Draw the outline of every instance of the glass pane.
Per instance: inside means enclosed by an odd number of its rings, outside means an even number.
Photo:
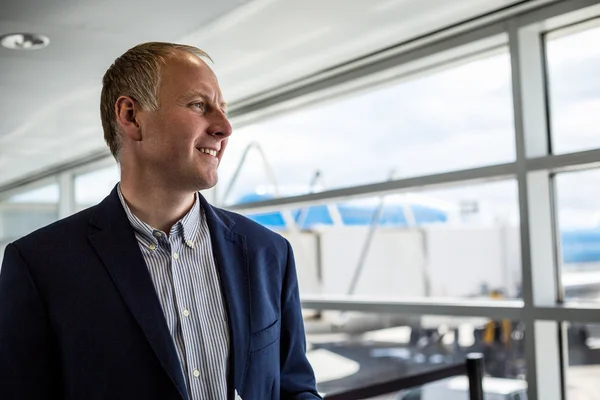
[[[264,153],[264,159],[256,148],[250,151],[232,191],[226,199],[226,204],[252,200],[247,195],[260,191],[283,196],[307,192],[316,189],[309,184],[319,170],[319,189],[346,187],[388,180],[392,173],[397,178],[457,170],[513,161],[515,157],[511,89],[510,60],[507,51],[498,53],[430,74],[401,81],[379,88],[305,108],[274,118],[235,130],[230,142],[220,171],[222,188],[228,185],[236,168],[241,162],[244,151],[250,143],[257,142]],[[272,171],[273,180],[264,164],[265,158]]]
[[[53,204],[57,204],[60,196],[58,184],[51,184],[45,186],[30,190],[14,195],[7,199],[8,202],[13,203],[36,203]]]
[[[58,185],[56,183],[27,191],[18,194],[0,202],[0,264],[4,255],[4,249],[10,243],[42,227],[54,222],[58,219],[58,210],[59,190]]]
[[[477,352],[484,354],[486,377],[483,385],[489,400],[513,400],[512,397],[494,397],[502,394],[526,394],[526,370],[524,344],[524,325],[517,321],[493,321],[483,318],[472,318],[428,316],[406,316],[394,314],[324,311],[316,313],[306,309],[305,325],[307,334],[308,358],[315,371],[319,391],[323,393],[334,393],[362,387],[465,362],[467,354]],[[399,391],[377,399],[416,399],[418,394],[426,394],[421,400],[468,400],[468,386],[464,375],[428,385],[424,388]]]
[[[597,77],[600,66],[600,28],[597,23],[592,29],[571,28],[566,31],[558,31],[548,36],[547,47],[547,58],[550,95],[552,144],[553,153],[564,153],[591,149],[600,147],[600,81]]]
[[[117,165],[115,165],[110,167],[101,169],[81,175],[76,176],[75,181],[75,198],[77,209],[83,209],[92,206],[100,202],[111,192],[113,188],[120,179],[120,174]]]
[[[560,257],[564,295],[567,300],[575,300],[596,301],[600,300],[600,204],[597,197],[596,192],[600,184],[600,170],[589,170],[577,172],[563,173],[556,176],[556,191],[560,245],[561,253]]]
[[[567,400],[595,400],[600,399],[600,386],[598,383],[600,380],[600,324],[580,324],[572,323],[568,325],[568,352],[569,366],[566,373],[567,385]]]
[[[356,200],[345,200],[298,209],[249,214],[250,218],[280,233],[290,240],[294,249],[302,294],[326,294],[366,296],[384,298],[437,297],[484,298],[520,298],[521,265],[516,182],[506,181],[413,193],[390,195],[383,198],[371,198]],[[374,232],[370,237],[373,221],[377,221]]]

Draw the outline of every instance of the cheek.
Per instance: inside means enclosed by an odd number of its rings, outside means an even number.
[[[221,156],[222,158],[226,150],[228,142],[229,139],[227,138],[221,142]]]
[[[183,120],[175,120],[170,124],[166,125],[164,129],[160,133],[159,145],[161,146],[164,152],[173,155],[177,154],[181,156],[185,154],[194,154],[195,148],[195,138],[194,131],[190,129],[190,125],[185,123]]]

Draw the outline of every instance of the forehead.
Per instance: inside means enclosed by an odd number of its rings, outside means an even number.
[[[220,100],[222,96],[216,76],[210,67],[201,59],[195,55],[179,51],[167,58],[161,72],[161,78],[159,90],[159,98],[179,98],[187,93],[199,91],[203,92],[208,96]]]

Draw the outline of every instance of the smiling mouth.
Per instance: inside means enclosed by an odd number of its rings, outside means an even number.
[[[198,148],[199,151],[203,153],[211,155],[215,157],[217,156],[217,151],[212,149],[202,148]]]

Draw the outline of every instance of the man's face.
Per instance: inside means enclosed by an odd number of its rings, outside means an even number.
[[[157,111],[142,111],[138,113],[138,121],[141,129],[143,140],[134,145],[138,167],[146,168],[164,185],[173,189],[195,191],[213,187],[218,181],[217,170],[232,130],[225,114],[225,104],[216,77],[210,68],[196,56],[182,52],[169,58],[162,70],[161,80],[158,95],[159,106]]]

